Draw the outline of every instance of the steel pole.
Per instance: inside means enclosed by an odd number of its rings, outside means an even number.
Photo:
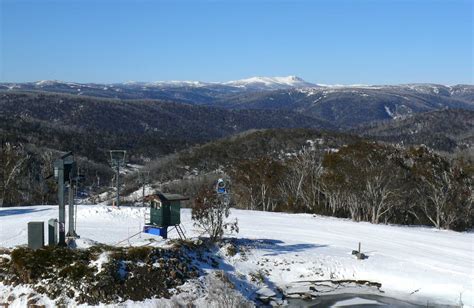
[[[120,169],[120,165],[117,161],[116,173],[117,171],[116,175],[117,191],[116,202],[118,208],[120,205],[120,196],[119,198],[120,190],[119,173]]]
[[[145,205],[145,198],[144,200],[145,194],[145,186],[146,182],[145,180],[145,176],[146,175],[142,174],[142,186],[143,184],[142,193],[142,207],[146,206]]]
[[[69,207],[68,212],[69,210],[68,220],[69,218],[68,225],[68,232],[67,236],[70,237],[76,237],[76,234],[74,224],[74,191],[73,182],[72,178],[69,182],[69,188],[68,195]]]
[[[60,167],[58,171],[58,192],[59,214],[59,240],[58,245],[61,246],[66,246],[65,237],[65,212],[64,191],[64,167]]]

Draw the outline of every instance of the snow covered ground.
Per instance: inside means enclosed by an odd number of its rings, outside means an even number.
[[[234,236],[249,248],[244,254],[238,253],[234,256],[227,256],[221,248],[220,254],[226,270],[237,277],[250,277],[252,273],[260,272],[264,274],[271,288],[288,286],[299,281],[338,279],[368,280],[381,283],[386,295],[415,302],[457,305],[461,301],[466,306],[474,306],[474,232],[459,233],[422,227],[375,225],[368,223],[356,223],[349,220],[303,214],[270,213],[240,210],[232,210],[232,218],[238,218],[240,233]],[[141,234],[127,241],[122,241],[140,231],[143,226],[145,209],[126,207],[118,209],[100,205],[87,206],[82,204],[78,210],[78,233],[81,237],[80,246],[93,245],[94,241],[115,245],[142,245],[156,239],[156,245],[161,245],[165,242],[154,236]],[[36,206],[34,207],[8,208],[0,209],[0,247],[12,247],[27,243],[27,221],[46,221],[57,216],[57,206]],[[198,236],[198,230],[194,230],[189,209],[182,209],[182,222],[188,236]],[[358,242],[362,242],[362,251],[369,257],[365,260],[358,260],[350,253],[357,248]],[[173,230],[169,238],[178,236]]]

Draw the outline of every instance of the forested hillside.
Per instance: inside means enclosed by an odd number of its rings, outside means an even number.
[[[9,93],[16,91],[26,91],[34,93],[43,93],[47,92],[66,93],[75,96],[88,96],[120,99],[125,100],[147,99],[172,101],[178,103],[235,109],[246,109],[285,110],[328,121],[337,128],[350,128],[375,121],[401,118],[414,114],[443,109],[453,109],[474,110],[474,85],[460,85],[448,86],[436,84],[369,85],[337,86],[329,86],[312,84],[294,76],[272,78],[258,77],[223,83],[208,83],[196,81],[156,82],[147,83],[137,82],[114,84],[87,84],[53,81],[42,81],[34,83],[16,83],[0,84],[0,92]]]
[[[446,109],[423,113],[414,115],[410,117],[388,121],[369,124],[354,130],[355,133],[385,141],[415,145],[416,144],[424,144],[431,148],[442,151],[452,152],[457,149],[461,150],[471,148],[474,144],[474,111],[454,109]]]
[[[434,225],[439,228],[464,230],[472,227],[474,215],[472,181],[474,177],[473,157],[445,157],[424,146],[405,147],[364,140],[350,135],[326,133],[308,130],[269,130],[253,132],[186,150],[150,163],[146,168],[151,171],[151,178],[164,183],[162,189],[194,196],[202,186],[210,185],[219,177],[226,178],[230,182],[234,206],[247,209],[267,211],[306,212],[348,218],[357,221],[369,221],[373,223],[418,224]]]
[[[96,161],[106,161],[107,150],[115,148],[129,150],[133,156],[129,158],[138,161],[145,158],[152,158],[186,148],[192,145],[227,136],[250,129],[303,127],[324,128],[331,128],[330,123],[285,111],[259,111],[251,110],[229,111],[223,109],[157,101],[131,101],[111,100],[64,95],[20,93],[2,93],[0,97],[0,128],[3,139],[12,142],[24,142],[63,151],[72,151]]]
[[[37,93],[8,93],[0,93],[0,205],[9,205],[54,202],[54,181],[47,179],[52,173],[52,163],[62,152],[73,151],[80,162],[80,169],[86,180],[84,185],[96,191],[109,186],[113,175],[108,162],[109,156],[108,151],[112,149],[123,149],[128,151],[127,162],[141,164],[151,159],[185,149],[191,146],[251,129],[282,127],[332,127],[327,123],[290,112],[280,111],[269,112],[248,110],[232,111],[222,109],[156,101],[123,101],[66,95]]]
[[[265,211],[307,212],[348,218],[376,223],[425,224],[448,229],[464,230],[472,227],[472,179],[474,175],[472,148],[473,111],[464,110],[442,110],[397,118],[390,121],[363,126],[348,133],[334,132],[335,127],[326,122],[291,111],[254,109],[232,110],[168,102],[140,100],[116,100],[58,94],[4,92],[0,94],[1,169],[0,186],[0,205],[11,205],[55,202],[55,183],[51,179],[53,161],[63,151],[74,151],[85,180],[80,189],[93,197],[113,186],[111,169],[108,163],[108,149],[128,150],[128,163],[145,164],[144,170],[150,171],[150,181],[155,187],[165,191],[178,192],[194,198],[201,187],[210,185],[220,176],[231,182],[233,206]],[[139,188],[140,182],[136,173],[130,173],[124,182],[123,197]],[[435,151],[449,152],[448,156]]]
[[[269,129],[267,130],[255,130],[244,132],[228,138],[225,138],[187,149],[151,162],[147,167],[157,177],[162,181],[170,180],[184,176],[195,170],[201,173],[211,172],[220,168],[228,168],[243,160],[250,160],[262,157],[269,157],[273,159],[282,159],[295,155],[304,148],[309,147],[313,147],[318,150],[338,148],[343,145],[353,143],[361,139],[355,135],[310,129]],[[324,143],[324,147],[316,146]]]
[[[402,85],[398,86],[360,86],[327,88],[323,87],[272,91],[253,93],[245,93],[233,96],[217,102],[215,104],[237,109],[245,109],[252,108],[274,110],[292,110],[300,113],[329,121],[336,126],[342,128],[348,128],[376,121],[394,119],[409,116],[414,114],[449,108],[454,109],[474,110],[474,97],[472,93],[472,86],[457,87],[455,91],[444,86],[430,85]]]

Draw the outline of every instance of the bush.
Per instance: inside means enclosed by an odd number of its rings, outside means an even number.
[[[127,254],[127,259],[133,261],[146,261],[151,253],[152,252],[152,248],[148,247],[132,247],[128,249]]]
[[[192,210],[192,218],[194,221],[194,225],[201,229],[203,233],[208,235],[211,241],[215,242],[222,239],[225,231],[232,232],[238,232],[238,224],[236,219],[234,222],[228,222],[224,221],[230,216],[230,208],[229,203],[225,196],[217,194],[214,190],[207,188],[202,188],[194,202]]]

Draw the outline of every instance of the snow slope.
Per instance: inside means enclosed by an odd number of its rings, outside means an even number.
[[[432,302],[444,304],[458,304],[461,298],[464,305],[473,306],[474,254],[474,232],[459,233],[424,227],[409,227],[356,223],[348,220],[302,214],[269,213],[234,209],[231,215],[239,221],[240,232],[236,237],[249,248],[244,257],[240,252],[231,258],[220,251],[226,270],[240,277],[262,270],[273,287],[280,287],[300,281],[331,279],[356,279],[380,282],[387,295],[423,303]],[[109,244],[115,244],[138,232],[143,227],[144,209],[125,207],[118,209],[99,205],[91,206],[80,205],[78,211],[78,232],[82,237],[80,246],[92,245],[96,241]],[[27,221],[44,221],[57,216],[57,206],[36,206],[34,207],[8,208],[0,209],[0,247],[12,247],[27,243]],[[198,231],[193,228],[189,209],[182,209],[182,220],[188,236],[198,236]],[[152,236],[142,234],[120,244],[141,245],[151,239],[157,240],[156,246],[165,242]],[[362,242],[362,251],[370,257],[365,260],[356,260],[350,251],[357,248],[358,242]],[[178,236],[173,230],[170,234],[171,238]]]

